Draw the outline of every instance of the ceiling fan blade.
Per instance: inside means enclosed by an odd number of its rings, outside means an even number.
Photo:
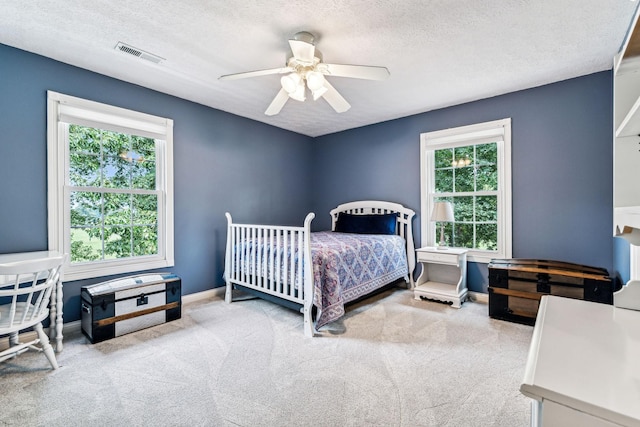
[[[278,114],[281,110],[287,101],[289,97],[287,92],[283,89],[281,89],[268,107],[264,114],[271,116]]]
[[[317,68],[321,73],[332,76],[346,77],[373,80],[383,80],[389,77],[390,73],[386,67],[375,66],[353,65],[319,63]]]
[[[278,68],[254,71],[239,73],[224,75],[219,77],[219,80],[231,80],[262,76],[266,75],[277,74],[282,74],[292,72],[294,68],[288,67],[284,67],[282,68]]]
[[[309,63],[313,63],[314,58],[315,54],[315,46],[312,44],[304,41],[289,39],[289,44],[295,59],[301,62]]]
[[[322,96],[330,105],[336,112],[340,113],[345,112],[350,109],[350,105],[338,92],[329,82],[325,80],[324,85],[327,89],[327,90]]]

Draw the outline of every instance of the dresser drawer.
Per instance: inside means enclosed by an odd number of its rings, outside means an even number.
[[[444,264],[458,265],[459,261],[459,254],[444,253],[430,252],[425,252],[417,251],[417,258],[418,262],[431,262],[435,263]]]

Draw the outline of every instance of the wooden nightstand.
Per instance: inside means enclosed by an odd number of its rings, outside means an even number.
[[[422,270],[415,283],[414,294],[415,299],[426,299],[447,302],[458,309],[467,297],[466,274],[466,259],[467,249],[457,248],[438,249],[434,247],[424,247],[416,250],[417,262],[421,264]]]

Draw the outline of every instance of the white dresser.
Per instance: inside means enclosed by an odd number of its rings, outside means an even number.
[[[532,426],[579,426],[584,427],[607,426],[640,426],[640,311],[617,308],[609,305],[553,296],[544,296],[541,301],[527,362],[524,379],[520,389],[523,394],[535,400],[532,406]]]

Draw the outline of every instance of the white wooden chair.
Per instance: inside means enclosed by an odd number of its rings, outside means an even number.
[[[54,370],[59,367],[52,347],[41,323],[49,314],[49,304],[52,290],[59,280],[62,266],[67,256],[49,258],[0,264],[0,337],[9,335],[9,348],[0,352],[0,362],[17,356],[29,349],[43,351]],[[19,332],[33,327],[38,336],[33,340],[23,343],[19,341]],[[35,346],[40,343],[40,347]]]

